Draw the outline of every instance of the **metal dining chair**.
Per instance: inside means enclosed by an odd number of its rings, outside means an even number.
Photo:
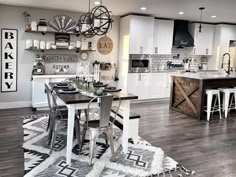
[[[106,143],[107,144],[109,139],[112,155],[112,156],[111,160],[115,161],[114,152],[113,137],[113,133],[112,124],[110,121],[110,116],[112,105],[113,100],[113,96],[111,95],[105,95],[107,96],[103,96],[95,97],[90,100],[86,114],[86,119],[84,123],[82,123],[83,131],[82,137],[82,141],[80,145],[80,153],[82,152],[82,148],[85,138],[86,132],[88,132],[90,140],[90,148],[89,163],[90,167],[92,165],[92,161],[94,154],[95,147],[98,136],[103,134],[105,135]],[[96,100],[97,101],[99,113],[99,120],[89,120],[89,113],[91,109],[91,104],[95,102],[96,104]],[[121,100],[118,105],[117,112],[118,112],[120,105]],[[115,122],[115,116],[114,118],[113,122],[114,120]]]
[[[52,96],[52,92],[53,90],[49,88],[50,87],[46,84],[44,84],[45,86],[45,90],[47,97],[48,104],[49,110],[49,117],[47,126],[46,131],[49,131],[48,140],[48,144],[50,144],[52,135],[53,119],[55,108],[53,105]],[[62,115],[66,115],[68,110],[67,110],[66,106],[58,106],[58,110],[59,108],[62,113]]]
[[[45,84],[45,92],[47,96],[47,100],[49,109],[49,118],[46,130],[47,131],[49,130],[50,124],[51,119],[53,110],[52,96],[51,94],[53,90],[49,88],[49,87],[45,82],[44,86]],[[63,111],[67,111],[67,107],[65,106],[59,106],[60,110]]]
[[[64,122],[67,121],[68,117],[68,112],[67,108],[63,106],[64,107],[58,106],[56,99],[57,101],[57,97],[55,92],[52,91],[54,90],[50,90],[47,84],[45,84],[45,88],[47,95],[49,110],[49,122],[47,128],[49,130],[48,141],[48,145],[50,145],[50,154],[52,153],[53,147],[54,147],[56,138],[60,129],[63,128]],[[78,143],[80,143],[79,123],[80,115],[76,114],[75,119],[75,130]]]
[[[47,85],[48,84],[44,84],[45,86],[45,92],[47,96],[47,100],[49,109],[49,117],[47,126],[46,131],[48,131],[50,126],[51,119],[52,115],[52,104],[50,96],[51,95],[51,91]]]

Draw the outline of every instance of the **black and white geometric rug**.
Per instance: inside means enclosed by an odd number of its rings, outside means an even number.
[[[25,177],[149,177],[162,175],[167,177],[192,175],[196,172],[190,171],[180,165],[170,157],[166,156],[162,149],[152,146],[147,142],[140,138],[137,144],[129,143],[129,150],[127,154],[122,154],[121,141],[121,132],[118,128],[114,128],[114,143],[116,155],[116,162],[110,161],[111,155],[110,148],[106,146],[104,139],[100,138],[98,140],[95,152],[95,157],[93,161],[93,166],[88,166],[89,141],[86,139],[81,155],[77,155],[78,147],[75,140],[72,156],[72,162],[70,166],[66,164],[65,160],[66,148],[66,127],[59,132],[52,154],[49,154],[49,147],[47,144],[47,137],[48,133],[45,131],[48,120],[48,115],[39,115],[35,116],[22,117],[24,120],[24,146],[23,144],[25,160]]]

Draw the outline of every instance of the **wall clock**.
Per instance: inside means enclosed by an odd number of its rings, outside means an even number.
[[[83,60],[87,60],[88,56],[87,52],[82,52],[80,55],[81,59]]]

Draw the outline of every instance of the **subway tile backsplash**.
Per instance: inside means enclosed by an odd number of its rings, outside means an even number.
[[[208,59],[207,56],[195,55],[193,55],[190,53],[188,48],[180,48],[182,49],[176,48],[172,48],[172,54],[168,55],[160,55],[158,54],[152,55],[151,70],[153,72],[157,72],[163,70],[180,70],[184,69],[184,65],[183,60],[186,59],[191,58],[190,68],[195,69],[193,68],[198,68],[199,64],[204,63],[202,62],[207,63]],[[171,63],[175,65],[175,67],[168,68],[167,63],[168,62],[173,62]],[[181,66],[182,64],[182,68]]]

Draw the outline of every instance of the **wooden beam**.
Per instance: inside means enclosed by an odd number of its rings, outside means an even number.
[[[179,101],[174,104],[173,106],[176,107],[182,103],[183,103],[185,99],[183,96]],[[188,94],[186,95],[189,97],[194,93],[199,90],[199,87],[198,87],[194,89]]]
[[[184,90],[176,78],[174,81],[177,87],[178,88],[185,99],[194,113],[197,117],[198,115],[197,110],[193,103],[192,102],[189,98],[187,94],[186,94]]]

